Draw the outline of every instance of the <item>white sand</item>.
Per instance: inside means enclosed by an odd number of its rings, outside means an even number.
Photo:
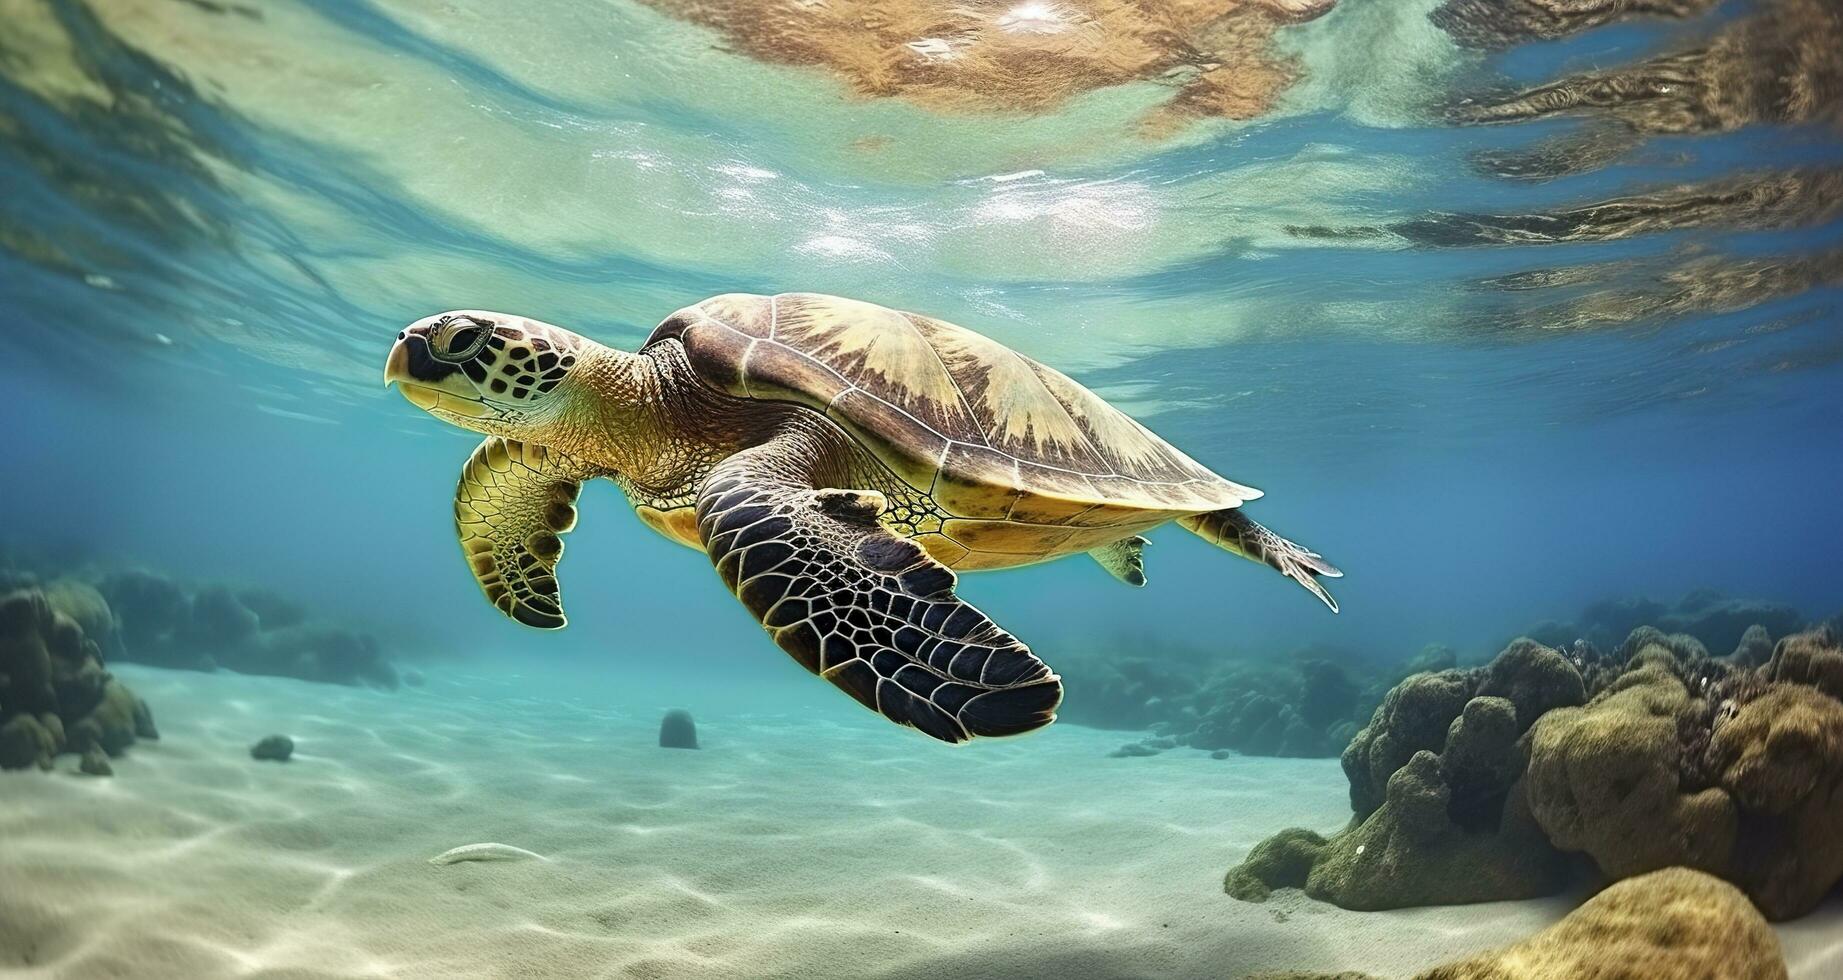
[[[1259,969],[1365,969],[1390,977],[1523,936],[1566,912],[1567,900],[1356,914],[1283,893],[1264,905],[1239,904],[1221,893],[1221,874],[1263,835],[1288,824],[1334,828],[1346,813],[1344,781],[1334,761],[1219,760],[1182,749],[1152,758],[1104,759],[1124,736],[1063,725],[1022,741],[949,749],[869,718],[815,723],[796,714],[700,718],[703,751],[657,749],[657,711],[618,712],[513,695],[485,681],[384,694],[278,680],[125,668],[118,672],[153,705],[166,738],[117,761],[113,780],[59,773],[0,775],[0,973],[25,977],[869,977],[1232,977]],[[1843,903],[1780,929],[1795,977],[1843,976]],[[527,848],[551,859],[430,865],[428,859],[453,847],[486,841]],[[247,746],[272,731],[296,737],[297,757],[287,765],[250,760]]]

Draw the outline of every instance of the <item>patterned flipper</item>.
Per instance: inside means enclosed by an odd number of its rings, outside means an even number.
[[[464,467],[454,500],[456,527],[465,558],[489,601],[513,620],[538,629],[558,629],[566,625],[555,571],[564,546],[559,536],[574,528],[577,517],[575,504],[582,482],[596,471],[564,456],[536,446],[490,436],[475,450]]]
[[[1310,591],[1336,614],[1339,607],[1335,600],[1319,581],[1318,577],[1339,578],[1344,574],[1319,555],[1281,536],[1247,517],[1238,508],[1181,518],[1178,523],[1216,546],[1253,561],[1265,564],[1279,571]]]
[[[723,581],[793,658],[887,718],[947,742],[1023,733],[1050,723],[1063,694],[1059,678],[1023,644],[954,594],[955,575],[913,543],[877,523],[885,499],[875,491],[816,488],[813,461],[824,453],[796,434],[742,451],[713,469],[696,501],[700,535]]]

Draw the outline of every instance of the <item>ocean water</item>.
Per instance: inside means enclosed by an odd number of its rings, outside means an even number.
[[[1166,51],[1117,78],[1130,11],[1083,4],[837,4],[825,17],[983,18],[1011,35],[1097,32],[1060,56],[954,83],[961,43],[869,56],[798,18],[826,4],[420,0],[0,0],[0,314],[4,319],[0,566],[39,580],[142,568],[189,591],[220,582],[286,597],[421,683],[377,689],[146,665],[121,668],[166,734],[117,760],[111,785],[8,773],[9,882],[54,896],[9,906],[53,939],[0,930],[1,964],[48,976],[652,975],[1224,976],[1262,968],[1354,968],[1399,976],[1540,929],[1569,903],[1295,915],[1294,929],[1221,895],[1220,873],[1284,825],[1334,830],[1349,816],[1331,728],[1311,760],[1213,759],[1194,747],[1117,760],[1110,748],[1174,730],[1105,666],[1126,658],[1166,664],[1161,676],[1318,659],[1349,673],[1368,698],[1429,643],[1476,665],[1541,621],[1577,622],[1594,601],[1716,591],[1812,624],[1843,611],[1843,331],[1843,69],[1833,0],[1739,0],[1595,22],[1515,22],[1512,9],[1421,0],[1346,0],[1305,23],[1236,19],[1227,67]],[[479,436],[436,421],[381,384],[386,355],[407,323],[447,309],[506,310],[631,351],[674,309],[731,291],[836,293],[957,322],[1069,374],[1218,473],[1266,492],[1246,512],[1340,566],[1335,616],[1290,581],[1169,527],[1152,534],[1145,590],[1127,589],[1084,558],[960,577],[959,591],[1064,675],[1064,721],[1027,737],[951,748],[887,724],[779,652],[698,555],[647,531],[607,480],[586,487],[560,574],[571,625],[558,633],[523,629],[483,601],[453,543],[453,483]],[[433,799],[462,830],[572,863],[562,882],[516,864],[463,866],[475,890],[434,900],[379,869],[477,840],[409,836]],[[1781,932],[1797,974],[1843,969],[1833,918]],[[660,762],[650,728],[667,707],[687,707],[705,728],[705,750]],[[246,743],[293,727],[297,761],[247,772]],[[1197,110],[1169,108],[1225,72],[1266,80]],[[94,808],[116,804],[156,831],[97,825]],[[131,884],[153,861],[168,891]]]

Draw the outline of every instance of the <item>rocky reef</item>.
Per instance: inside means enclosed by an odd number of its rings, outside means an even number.
[[[303,607],[284,597],[263,589],[235,589],[220,585],[190,585],[145,570],[128,570],[102,575],[95,588],[115,611],[119,626],[122,659],[174,668],[208,670],[222,668],[250,674],[284,676],[313,681],[394,689],[401,683],[397,671],[372,635],[313,620]]]
[[[139,738],[159,738],[148,706],[104,668],[102,641],[89,630],[107,631],[113,622],[108,606],[93,590],[76,583],[59,583],[47,589],[21,589],[0,596],[0,768],[52,768],[58,754],[73,753],[82,756],[81,771],[98,776],[112,773],[108,758],[120,755]]]
[[[1768,628],[1732,630],[1737,652],[1728,658],[1710,656],[1696,637],[1642,625],[1608,654],[1581,640],[1561,650],[1527,638],[1515,640],[1486,667],[1415,674],[1394,687],[1342,755],[1354,814],[1348,827],[1328,837],[1300,829],[1285,830],[1259,845],[1224,880],[1229,895],[1258,902],[1276,887],[1302,887],[1308,895],[1350,908],[1375,909],[1532,897],[1562,889],[1585,857],[1605,880],[1620,880],[1679,865],[1707,872],[1737,885],[1769,919],[1782,920],[1809,912],[1843,877],[1843,645],[1829,628],[1784,637],[1763,664],[1753,662]]]
[[[1074,659],[1064,670],[1084,680],[1060,709],[1062,721],[1094,727],[1149,732],[1145,738],[1122,746],[1116,756],[1143,756],[1182,746],[1216,753],[1288,757],[1332,757],[1339,753],[1400,673],[1355,666],[1332,651],[1305,651],[1278,665],[1178,653],[1148,657]],[[1424,654],[1452,664],[1453,652],[1440,648]]]
[[[1524,783],[1528,759],[1522,736],[1540,715],[1555,707],[1581,704],[1585,697],[1581,676],[1561,653],[1530,641],[1519,641],[1484,668],[1416,673],[1394,687],[1344,751],[1340,761],[1349,781],[1353,816],[1350,825],[1327,839],[1303,830],[1287,830],[1259,845],[1224,881],[1229,895],[1258,902],[1274,887],[1301,887],[1313,897],[1361,910],[1532,897],[1557,892],[1567,881],[1570,861],[1547,842],[1531,814]]]
[[[77,574],[40,575],[37,564],[13,568],[0,557],[0,594],[21,588],[39,591],[62,613],[73,620],[107,660],[191,670],[229,669],[235,672],[395,690],[403,680],[375,636],[320,620],[294,600],[268,589],[186,581],[140,568],[100,570],[77,563]]]
[[[1665,635],[1691,637],[1705,652],[1751,657],[1757,666],[1771,650],[1771,639],[1792,634],[1804,627],[1804,617],[1792,606],[1758,600],[1729,598],[1711,589],[1694,590],[1672,604],[1641,597],[1610,598],[1591,603],[1571,622],[1549,621],[1532,625],[1522,634],[1553,646],[1567,646],[1580,639],[1601,650],[1613,650],[1646,625]]]

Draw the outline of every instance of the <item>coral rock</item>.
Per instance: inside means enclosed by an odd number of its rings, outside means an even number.
[[[1261,902],[1269,896],[1273,887],[1304,887],[1310,872],[1326,846],[1327,840],[1315,832],[1298,828],[1291,828],[1280,832],[1256,845],[1242,864],[1231,870],[1225,878],[1224,887],[1226,893],[1242,901]]]
[[[1571,862],[1548,843],[1527,804],[1523,783],[1528,754],[1522,737],[1528,721],[1559,705],[1578,703],[1584,690],[1581,677],[1558,651],[1520,639],[1483,670],[1415,674],[1398,683],[1347,748],[1342,763],[1351,784],[1353,824],[1328,839],[1294,829],[1263,842],[1224,881],[1229,894],[1258,901],[1271,888],[1302,884],[1307,894],[1348,908],[1365,910],[1536,897],[1561,890],[1571,872]]]
[[[93,747],[83,753],[78,770],[85,774],[95,776],[113,776],[113,769],[107,754],[99,747]]]
[[[1418,974],[1415,980],[1549,980],[1592,977],[1604,980],[1783,980],[1788,974],[1775,934],[1742,893],[1729,884],[1690,869],[1672,868],[1625,880],[1606,889],[1553,926],[1517,944]]]
[[[1781,640],[1772,664],[1760,671],[1699,676],[1666,650],[1654,645],[1640,651],[1631,668],[1585,707],[1551,712],[1531,732],[1527,783],[1532,810],[1555,846],[1587,853],[1609,877],[1623,878],[1670,866],[1687,866],[1714,873],[1742,887],[1769,919],[1785,919],[1806,913],[1843,877],[1843,725],[1843,703],[1824,693],[1825,665],[1840,654],[1834,640],[1823,634],[1806,634]]]
[[[1342,765],[1350,784],[1352,806],[1359,818],[1366,817],[1382,805],[1389,777],[1419,751],[1439,749],[1444,743],[1448,728],[1472,696],[1475,683],[1466,672],[1453,670],[1410,676],[1391,690],[1377,709],[1369,725],[1358,732],[1342,754]]]
[[[1826,630],[1793,635],[1782,639],[1774,649],[1764,673],[1768,680],[1809,685],[1836,699],[1843,700],[1843,648],[1839,647],[1836,637]]]
[[[1776,920],[1800,916],[1815,907],[1843,876],[1843,704],[1809,687],[1774,684],[1714,731],[1708,753],[1721,785],[1733,796],[1743,816],[1743,829],[1730,860],[1727,877],[1741,885],[1768,917]]]
[[[1527,639],[1518,639],[1497,656],[1487,668],[1484,682],[1477,694],[1505,698],[1515,707],[1518,733],[1528,730],[1538,717],[1555,708],[1582,704],[1586,700],[1582,677],[1559,651]]]
[[[1742,667],[1758,667],[1768,662],[1774,650],[1774,644],[1768,631],[1756,623],[1748,628],[1728,658],[1734,665]]]
[[[21,714],[0,726],[0,768],[15,769],[36,766],[43,769],[51,768],[53,757],[59,752],[61,747],[50,731],[35,717]]]
[[[1661,664],[1652,663],[1625,675],[1589,706],[1559,710],[1540,720],[1532,731],[1528,787],[1532,810],[1557,848],[1587,852],[1609,876],[1620,878],[1681,864],[1720,873],[1738,827],[1738,814],[1727,795],[1713,788],[1686,793],[1679,785],[1678,733],[1693,705],[1681,681]]]
[[[153,731],[152,719],[146,705],[102,667],[99,647],[77,620],[57,609],[46,593],[35,589],[15,592],[0,599],[0,768],[51,767],[53,757],[63,752],[119,754],[134,742],[138,731]],[[57,594],[59,602],[102,630],[113,630],[114,616],[96,592],[67,582]]]

